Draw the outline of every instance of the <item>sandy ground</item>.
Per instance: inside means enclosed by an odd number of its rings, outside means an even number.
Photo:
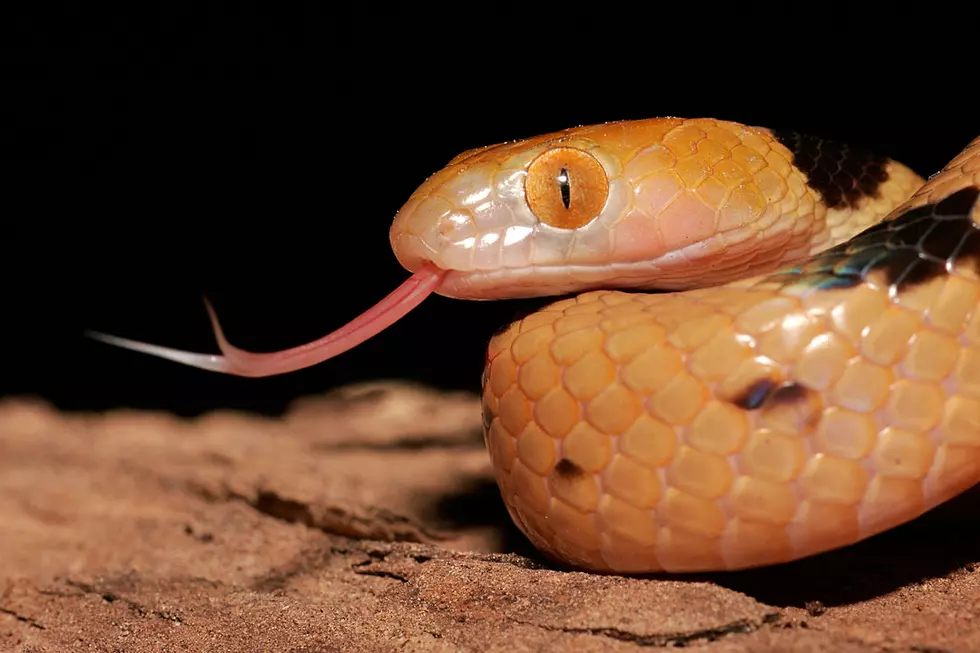
[[[42,403],[9,399],[0,405],[0,650],[28,653],[75,651],[149,652],[194,651],[358,652],[363,651],[634,651],[644,647],[683,647],[697,651],[901,651],[924,653],[980,650],[980,492],[971,492],[908,525],[853,547],[790,565],[741,573],[641,579],[568,572],[540,558],[512,525],[501,504],[482,443],[478,399],[469,395],[443,395],[418,387],[384,383],[358,387],[299,403],[281,420],[222,412],[189,421],[157,413],[62,414]]]

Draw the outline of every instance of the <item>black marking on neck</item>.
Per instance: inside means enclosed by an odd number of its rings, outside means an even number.
[[[980,188],[973,186],[968,186],[947,196],[935,204],[935,212],[937,216],[944,218],[957,218],[961,216],[969,216],[980,194]]]
[[[917,207],[867,229],[850,240],[814,257],[802,264],[768,276],[762,283],[780,283],[784,285],[803,285],[820,289],[848,288],[864,283],[871,272],[881,272],[886,282],[896,295],[969,264],[980,275],[980,226],[972,220],[971,213],[980,198],[980,187],[970,186],[956,191],[938,202]]]
[[[887,157],[880,157],[864,149],[856,148],[844,143],[789,131],[772,130],[773,137],[793,153],[793,163],[806,175],[808,185],[820,194],[825,204],[830,208],[853,206],[864,197],[877,197],[881,185],[889,179],[886,166],[891,160]]]

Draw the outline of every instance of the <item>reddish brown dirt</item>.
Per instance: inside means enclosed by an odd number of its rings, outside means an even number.
[[[153,413],[62,414],[41,403],[8,399],[0,409],[0,650],[28,653],[75,651],[306,651],[621,651],[680,646],[699,651],[904,651],[911,652],[980,651],[980,499],[975,491],[904,527],[848,549],[782,567],[729,574],[643,579],[593,575],[562,570],[541,559],[514,529],[500,502],[479,432],[479,403],[470,395],[443,395],[410,386],[378,383],[302,403],[280,420],[225,412],[190,421]]]

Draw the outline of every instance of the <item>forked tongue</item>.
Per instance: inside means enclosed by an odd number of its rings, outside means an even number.
[[[439,286],[446,272],[427,264],[417,271],[398,288],[374,306],[341,328],[315,341],[292,348],[270,353],[253,353],[233,346],[226,340],[212,305],[205,300],[215,337],[222,355],[198,353],[160,346],[88,330],[87,336],[109,344],[163,358],[190,366],[212,371],[247,377],[264,377],[287,373],[318,364],[351,349],[384,330],[416,307]]]

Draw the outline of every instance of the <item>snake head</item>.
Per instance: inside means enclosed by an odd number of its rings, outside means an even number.
[[[582,287],[583,266],[607,269],[612,248],[612,228],[629,208],[632,193],[615,156],[586,135],[560,132],[476,149],[459,154],[448,165],[427,179],[413,194],[396,215],[389,233],[392,250],[403,267],[414,273],[426,263],[448,273],[436,292],[451,297],[481,299],[559,294]]]
[[[390,230],[391,246],[401,265],[413,273],[427,264],[447,273],[436,292],[451,297],[478,299],[558,295],[600,288],[677,290],[726,282],[807,255],[823,210],[798,169],[791,165],[792,154],[767,130],[719,120],[661,118],[581,127],[464,152],[424,182],[397,213]]]

